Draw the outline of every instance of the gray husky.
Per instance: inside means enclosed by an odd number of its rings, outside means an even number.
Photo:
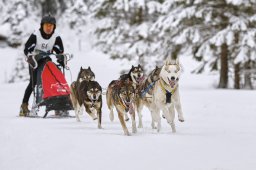
[[[125,81],[129,81],[132,82],[132,86],[134,87],[135,91],[135,99],[133,100],[135,100],[134,104],[135,102],[135,106],[136,110],[138,105],[139,105],[139,99],[138,90],[141,85],[142,81],[143,83],[144,77],[144,71],[141,65],[140,64],[137,66],[133,66],[132,64],[132,67],[128,73],[129,74],[124,74],[120,76],[119,80]],[[129,119],[128,115],[126,113],[125,115],[125,120],[128,121]],[[139,127],[140,129],[140,126]]]
[[[125,135],[130,135],[125,122],[124,117],[127,112],[129,112],[131,116],[132,120],[132,132],[135,133],[137,132],[135,118],[134,103],[135,91],[131,81],[115,80],[109,84],[106,94],[107,105],[110,111],[110,120],[113,121],[114,119],[114,115],[113,111],[114,107],[115,107],[118,113],[118,117],[122,126]]]

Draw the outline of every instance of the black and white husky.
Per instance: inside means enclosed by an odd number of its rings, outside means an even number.
[[[80,119],[79,115],[82,115],[83,110],[83,106],[84,107],[86,111],[92,118],[94,120],[98,119],[98,127],[99,129],[103,127],[101,127],[102,113],[102,89],[98,82],[94,81],[82,81],[77,89],[77,101],[74,107],[75,110],[75,114],[78,122]]]
[[[71,88],[71,95],[70,95],[72,103],[74,108],[76,107],[78,100],[77,102],[78,98],[78,89],[81,83],[81,82],[86,81],[93,81],[95,79],[95,75],[93,71],[92,71],[90,67],[87,68],[89,69],[85,69],[81,67],[77,77],[77,80],[71,83],[70,90]]]
[[[140,64],[137,66],[133,66],[132,64],[132,67],[129,72],[130,73],[121,75],[119,79],[121,80],[125,80],[125,81],[129,80],[129,81],[133,82],[133,83],[135,86],[140,84],[143,81],[144,77],[144,73],[143,69]]]
[[[74,81],[71,85],[71,99],[73,106],[75,110],[77,121],[80,121],[79,115],[82,114],[83,110],[83,106],[84,106],[86,111],[93,119],[97,119],[98,117],[98,128],[101,128],[101,121],[102,115],[101,111],[102,107],[102,98],[101,93],[102,95],[102,89],[98,82],[94,81],[95,77],[95,73],[93,72],[89,66],[88,69],[84,69],[81,67],[76,81]]]

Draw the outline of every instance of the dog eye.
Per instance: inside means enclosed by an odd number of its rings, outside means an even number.
[[[169,69],[165,68],[165,70],[167,73],[171,73],[171,71]]]

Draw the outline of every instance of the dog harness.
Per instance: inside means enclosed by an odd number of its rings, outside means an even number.
[[[158,80],[151,82],[145,89],[141,91],[140,95],[143,99],[144,98],[147,92],[154,87],[155,84]]]
[[[171,103],[171,99],[172,93],[173,95],[176,90],[176,86],[171,92],[164,88],[164,84],[163,86],[162,81],[164,80],[160,79],[160,86],[162,91],[165,92],[166,96],[166,103]]]
[[[133,114],[134,108],[132,103],[133,103],[131,100],[128,108],[124,103],[122,99],[120,100],[119,101],[119,105],[121,105],[124,109],[125,107],[125,111],[128,112],[128,110],[130,114]]]

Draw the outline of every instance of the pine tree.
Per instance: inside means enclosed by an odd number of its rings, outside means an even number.
[[[95,44],[99,49],[108,54],[114,59],[118,58],[121,59],[136,60],[140,63],[148,66],[155,63],[156,58],[158,54],[155,52],[159,49],[159,44],[154,36],[149,34],[150,29],[152,25],[158,16],[160,8],[161,1],[153,0],[146,0],[142,1],[132,0],[102,0],[100,4],[98,4],[98,8],[95,9],[94,14],[95,18],[97,18],[97,25],[95,30],[96,40]]]
[[[29,80],[28,69],[28,64],[24,62],[24,57],[22,56],[20,57],[18,57],[15,63],[15,66],[10,77],[8,81],[8,83],[20,82],[24,81]]]
[[[16,47],[21,46],[23,38],[28,35],[27,34],[24,30],[33,30],[33,25],[36,21],[37,13],[36,11],[32,0],[25,1],[21,0],[14,0],[10,1],[6,1],[5,4],[5,9],[3,12],[3,19],[1,23],[1,25],[8,29],[8,32],[6,36],[8,45],[12,47]]]
[[[66,5],[67,5],[67,9],[66,9],[64,14],[62,15],[61,19],[64,20],[63,23],[63,25],[65,21],[65,25],[69,26],[69,28],[73,30],[78,30],[76,31],[81,32],[83,28],[80,27],[85,27],[87,18],[88,18],[88,8],[86,4],[83,0],[71,0],[73,1],[69,1]]]
[[[67,9],[66,2],[67,1],[61,0],[45,0],[37,1],[35,0],[35,5],[36,3],[37,7],[38,5],[41,12],[41,16],[42,16],[46,15],[50,13],[50,14],[58,17],[62,15],[63,12]]]
[[[250,54],[253,50],[255,42],[254,38],[255,32],[254,15],[252,12],[256,6],[255,2],[248,1],[214,0],[199,0],[195,1],[191,0],[182,0],[178,1],[165,1],[163,4],[163,12],[163,16],[158,19],[153,28],[154,30],[158,30],[158,34],[163,37],[169,37],[164,41],[165,47],[169,44],[174,47],[178,45],[183,45],[178,55],[193,55],[198,60],[202,62],[202,67],[197,70],[200,72],[207,68],[211,70],[220,70],[220,75],[219,88],[228,88],[228,76],[230,71],[235,69],[229,69],[234,67],[234,61],[242,52],[241,56],[246,57],[252,56]],[[243,53],[245,47],[248,54]]]

